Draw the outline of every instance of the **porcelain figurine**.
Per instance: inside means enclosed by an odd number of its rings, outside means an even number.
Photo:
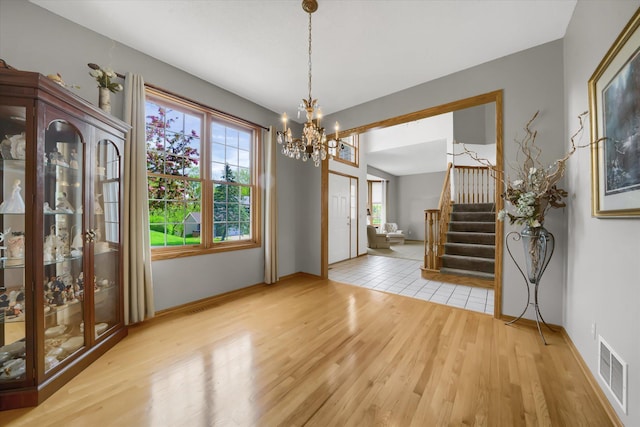
[[[81,249],[83,246],[83,241],[82,230],[78,229],[72,241],[71,246],[72,249]]]
[[[13,159],[24,160],[26,157],[26,143],[25,132],[15,135],[11,136],[9,139],[11,142],[11,147],[10,152]]]
[[[24,257],[24,232],[12,232],[10,237],[7,239],[6,237],[7,245],[7,254],[9,258],[19,259]]]
[[[57,306],[63,306],[65,303],[64,297],[65,285],[59,276],[54,279],[53,284],[53,304]]]
[[[77,152],[75,149],[71,149],[70,154],[70,156],[69,167],[73,169],[78,169],[79,167],[78,157]]]
[[[6,242],[5,241],[5,235],[8,240],[11,228],[10,227],[1,232],[0,233],[0,243]],[[6,253],[2,252],[7,250],[7,246],[0,246],[0,255],[1,253],[0,259],[6,259]]]
[[[13,189],[11,195],[9,199],[4,201],[0,204],[0,213],[25,213],[25,205],[20,193],[21,189],[20,184],[21,183],[20,179],[15,179],[13,185]]]
[[[26,143],[25,132],[14,135],[5,135],[7,139],[4,139],[0,145],[0,151],[2,158],[10,160],[24,160],[26,157]]]
[[[0,308],[8,308],[9,306],[9,297],[5,294],[3,292],[1,296],[0,294]]]
[[[44,262],[49,263],[55,261],[56,250],[56,246],[55,226],[52,226],[50,234],[45,238],[43,249],[43,254]]]
[[[65,213],[74,213],[74,209],[70,202],[68,201],[66,192],[61,192],[59,196],[57,197],[56,208],[57,211]]]
[[[101,194],[96,194],[94,200],[94,213],[100,215],[104,213],[104,211],[102,207],[99,202],[99,198],[103,195]]]
[[[69,285],[67,285],[65,289],[65,300],[68,302],[72,302],[76,300],[73,288],[73,286]]]

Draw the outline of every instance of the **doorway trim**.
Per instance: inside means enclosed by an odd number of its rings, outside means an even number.
[[[503,164],[503,89],[494,91],[432,107],[411,113],[375,122],[343,131],[343,136],[355,133],[359,134],[372,129],[389,127],[438,115],[494,102],[495,106],[496,154],[496,179],[502,183]],[[501,302],[502,298],[503,243],[504,227],[502,222],[497,221],[497,213],[502,209],[504,204],[501,195],[502,187],[496,184],[495,189],[496,217],[496,224],[494,292],[494,317],[500,318],[502,314]],[[321,163],[321,277],[328,278],[328,186],[329,158]]]

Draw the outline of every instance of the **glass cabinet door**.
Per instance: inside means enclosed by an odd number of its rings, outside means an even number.
[[[86,278],[83,269],[84,243],[85,237],[83,219],[84,182],[83,163],[85,152],[80,133],[75,127],[63,120],[50,122],[45,132],[43,221],[43,253],[44,275],[43,279],[44,302],[44,365],[46,372],[54,368],[85,345],[83,300],[86,282],[91,283],[91,278]]]
[[[3,106],[0,110],[0,204],[0,380],[0,386],[11,386],[17,381],[26,380],[26,336],[25,317],[28,305],[25,290],[25,209],[24,196],[26,145],[26,108],[19,106]]]
[[[99,140],[96,149],[94,179],[94,204],[93,208],[95,233],[94,248],[94,275],[95,279],[94,294],[94,302],[95,338],[99,337],[120,321],[119,317],[120,249],[120,157],[116,146],[110,140]]]
[[[38,405],[127,335],[123,309],[124,302],[121,237],[123,149],[125,138],[131,127],[122,121],[94,107],[71,91],[56,84],[39,73],[14,70],[0,65],[0,411]]]

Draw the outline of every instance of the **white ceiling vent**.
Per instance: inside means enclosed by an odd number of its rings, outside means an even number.
[[[626,415],[627,412],[627,372],[628,366],[602,337],[599,335],[599,375],[605,383],[607,387],[623,410]]]

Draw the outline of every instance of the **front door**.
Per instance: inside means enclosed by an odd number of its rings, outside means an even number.
[[[351,178],[333,173],[329,173],[329,224],[328,222],[329,253],[328,257],[329,264],[335,263],[350,258],[351,250],[352,221],[351,196]],[[354,240],[353,245],[357,244]],[[354,228],[357,224],[353,224]]]

